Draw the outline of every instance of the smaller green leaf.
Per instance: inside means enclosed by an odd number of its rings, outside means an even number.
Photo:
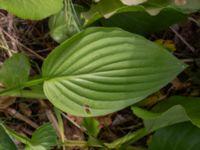
[[[45,124],[40,127],[34,132],[30,141],[30,143],[31,144],[27,145],[26,150],[46,150],[50,149],[57,144],[57,138],[56,133],[54,129],[51,124],[47,123],[48,124]]]
[[[196,97],[187,97],[175,96],[163,101],[163,102],[157,105],[150,111],[137,107],[133,106],[132,109],[135,115],[139,116],[138,117],[143,119],[146,129],[150,131],[154,131],[160,128],[168,126],[177,123],[186,121],[190,121],[195,125],[199,127],[200,127],[200,117],[199,119],[200,111],[200,98]]]
[[[83,24],[83,20],[80,19],[80,12],[83,11],[83,7],[79,6],[80,5],[75,5],[74,8],[76,12],[74,12],[75,14],[72,12],[65,10],[64,9],[59,12],[51,17],[50,17],[49,21],[49,25],[50,33],[51,36],[56,42],[61,43],[72,36],[73,35],[80,31],[79,27],[80,28],[81,28],[80,25]]]
[[[82,7],[78,5],[71,5],[70,8],[67,7],[63,9],[59,12],[51,17],[50,17],[49,21],[49,25],[50,33],[51,36],[56,42],[61,43],[65,40],[69,38],[73,35],[77,33],[81,29],[78,29],[82,27],[79,27],[83,24],[83,20],[80,19],[80,12],[83,11],[83,7]]]
[[[70,25],[69,22],[69,18],[65,17],[66,15],[65,16],[65,11],[64,10],[60,11],[60,12],[56,14],[51,17],[50,16],[49,23],[50,35],[56,42],[61,43],[66,39],[67,39],[73,35],[77,32],[75,26],[72,24],[75,22],[71,21]]]
[[[200,144],[200,129],[188,122],[184,122],[186,123],[182,123],[167,127],[159,130],[154,134],[151,142],[149,148],[149,150],[199,150]]]
[[[97,137],[100,131],[100,125],[98,121],[96,119],[92,118],[84,118],[83,123],[83,125],[86,129],[88,134],[94,137]]]
[[[122,3],[120,0],[109,0],[109,2],[106,0],[102,0],[96,4],[93,4],[90,9],[86,12],[81,13],[82,16],[85,20],[85,25],[89,25],[93,23],[99,19],[104,18],[109,18],[115,14],[126,11],[130,10],[131,11],[140,11],[145,9],[141,6],[131,6],[130,8]],[[126,9],[127,7],[128,9],[128,10]]]
[[[6,132],[2,124],[0,124],[0,150],[17,150],[17,148],[14,143]]]
[[[58,12],[63,6],[63,0],[0,0],[0,9],[4,9],[13,14],[24,19],[28,19],[37,20],[43,19],[49,16]]]
[[[15,54],[11,57],[5,61],[1,69],[0,70],[0,83],[1,83],[7,88],[19,87],[21,85],[27,81],[29,76],[30,66],[29,62],[26,56],[20,53],[16,54]]]

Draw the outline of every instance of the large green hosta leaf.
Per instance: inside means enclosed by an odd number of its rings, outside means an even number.
[[[165,85],[170,81],[185,68],[185,65],[173,56],[166,50],[142,37],[122,30],[117,28],[90,28],[74,36],[56,48],[48,57],[44,62],[42,70],[44,80],[44,92],[48,99],[57,107],[66,112],[80,116],[93,116],[104,115],[119,110],[135,103],[143,99],[149,95],[155,92]]]
[[[37,20],[45,18],[49,16],[58,12],[63,6],[63,0],[0,0],[0,9],[4,9],[13,14],[19,17],[26,19],[30,19]]]

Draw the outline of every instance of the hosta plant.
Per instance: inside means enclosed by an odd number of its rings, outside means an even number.
[[[42,74],[40,79],[29,81],[22,81],[17,79],[20,78],[16,76],[16,80],[17,84],[9,89],[10,80],[3,77],[6,75],[6,71],[10,71],[17,68],[8,65],[16,58],[12,58],[5,63],[6,68],[10,67],[9,70],[4,69],[4,66],[0,71],[0,75],[3,80],[2,82],[5,86],[6,90],[1,90],[1,95],[5,95],[13,93],[17,90],[22,90],[26,87],[31,87],[36,85],[42,83],[44,94],[55,106],[65,112],[79,116],[94,116],[105,115],[114,112],[138,102],[160,89],[173,79],[186,67],[182,62],[177,59],[169,52],[160,46],[147,40],[139,35],[133,34],[117,28],[89,28],[74,36],[57,47],[53,51],[44,62],[42,69]],[[19,55],[15,55],[14,57],[19,57]],[[24,67],[27,62],[24,61]]]

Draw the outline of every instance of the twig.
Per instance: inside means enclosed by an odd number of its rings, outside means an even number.
[[[64,117],[69,121],[75,126],[80,129],[80,130],[84,132],[86,129],[85,129],[78,124],[74,121],[68,116],[64,113],[62,113],[63,117]]]
[[[9,107],[5,109],[5,113],[6,112],[12,116],[13,117],[17,119],[21,120],[25,122],[34,128],[38,128],[39,126],[31,120],[17,111],[14,109]]]
[[[13,16],[12,15],[8,13],[7,17],[8,19],[8,23],[7,30],[9,34],[13,37],[17,37],[15,35],[15,32],[11,32],[13,31]],[[17,51],[17,47],[16,42],[15,43],[12,39],[11,41],[12,49],[13,49]]]
[[[3,34],[3,31],[0,27],[0,40],[3,40],[1,41],[3,42],[0,41],[1,49],[2,47],[5,51],[6,50],[8,56],[11,57],[12,56],[12,52],[10,50],[6,40]]]
[[[24,48],[34,55],[41,60],[44,60],[44,58],[29,48],[24,45],[18,41],[16,40],[6,32],[4,31],[2,31],[4,34],[12,40],[14,41],[23,48]]]
[[[180,59],[185,63],[193,63],[194,61],[194,59],[190,58],[186,59]]]
[[[11,57],[10,54],[11,55],[13,54],[8,51],[15,51],[13,50],[8,48],[2,45],[0,45],[0,48],[4,49],[5,51],[9,53],[9,54],[8,53],[9,57]]]
[[[194,53],[195,51],[194,47],[191,46],[179,33],[172,27],[170,27],[170,28],[182,42],[188,47],[191,51],[192,52]]]
[[[62,143],[64,143],[66,138],[65,135],[65,130],[62,116],[62,112],[58,109],[55,107],[54,106],[54,111],[57,119],[58,121],[59,128],[61,140]],[[66,150],[66,148],[64,144],[62,147],[63,150]]]
[[[40,100],[41,107],[42,106],[45,110],[45,114],[46,112],[47,117],[52,124],[53,126],[56,130],[58,136],[61,137],[61,133],[60,132],[58,123],[52,111],[48,105],[47,106],[46,102],[43,101],[45,100]]]
[[[33,133],[34,132],[26,128],[22,127],[21,129],[20,127],[21,131],[22,131],[26,134],[29,134],[27,135],[32,136]]]

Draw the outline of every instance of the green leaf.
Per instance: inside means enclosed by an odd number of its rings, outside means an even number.
[[[83,11],[83,7],[82,7],[78,5],[75,5],[70,7],[74,7],[75,11],[73,14],[72,10],[67,10],[70,8],[63,9],[59,12],[51,17],[50,17],[49,21],[49,25],[50,33],[51,36],[56,42],[61,43],[65,40],[69,38],[76,33],[79,32],[79,29],[77,29],[83,22],[80,18],[80,12]]]
[[[102,145],[100,146],[104,147],[104,145],[102,141],[97,138],[97,137],[99,133],[101,128],[100,129],[100,124],[96,119],[92,118],[84,118],[82,124],[86,130],[86,132],[88,136],[87,145],[93,147],[95,145]]]
[[[14,143],[9,136],[5,131],[3,126],[0,124],[0,150],[17,150],[17,148]]]
[[[51,124],[47,123],[48,124],[45,124],[40,127],[34,132],[30,141],[30,143],[31,144],[27,145],[26,150],[46,150],[50,149],[57,144],[57,138],[56,133],[54,129]]]
[[[40,20],[58,12],[63,6],[63,0],[0,0],[0,9],[4,9],[13,14],[24,19]]]
[[[184,123],[182,123],[167,127],[159,130],[154,134],[151,142],[149,148],[149,150],[199,150],[200,144],[200,129],[188,122]]]
[[[83,121],[83,125],[86,129],[88,134],[94,137],[97,137],[100,131],[100,125],[98,121],[96,119],[92,118],[84,118]]]
[[[48,57],[45,61],[42,68],[42,72],[44,80],[44,92],[48,99],[57,107],[63,111],[79,116],[94,116],[103,115],[117,111],[140,101],[161,88],[174,78],[178,74],[185,68],[185,65],[177,59],[170,53],[160,46],[138,35],[127,32],[118,28],[89,28],[66,41],[55,49]]]
[[[85,25],[89,25],[93,23],[99,19],[104,18],[108,18],[115,14],[126,11],[129,11],[131,8],[131,11],[140,11],[144,10],[144,7],[140,6],[133,6],[129,7],[125,5],[119,0],[109,0],[109,4],[107,0],[102,0],[96,4],[93,4],[90,9],[90,10],[81,14],[85,20]],[[129,9],[126,9],[127,8]]]
[[[132,109],[135,115],[139,116],[138,117],[143,119],[146,129],[150,131],[154,131],[160,128],[171,125],[177,123],[186,121],[190,121],[195,125],[199,127],[200,127],[200,121],[199,117],[200,113],[200,98],[192,97],[184,97],[174,96],[164,101],[157,105],[150,111],[137,107],[133,106]]]
[[[119,27],[125,30],[135,33],[143,35],[148,35],[152,33],[161,31],[167,28],[171,25],[176,23],[187,19],[187,15],[184,14],[180,12],[173,8],[164,8],[159,14],[155,16],[153,16],[149,14],[145,11],[133,11],[118,13],[115,15],[114,15],[107,19],[104,18],[100,20],[104,26],[111,27],[115,27],[113,26]]]
[[[124,4],[119,0],[110,0],[109,2],[106,0],[102,0],[96,4],[92,5],[90,10],[86,12],[82,13],[83,18],[85,18],[85,25],[90,25],[96,21],[103,18],[105,20],[109,20],[110,16],[116,18],[115,24],[117,24],[117,18],[118,17],[119,18],[120,22],[118,23],[118,27],[120,23],[121,27],[122,26],[128,25],[128,23],[133,22],[139,21],[139,23],[142,23],[140,28],[144,28],[142,27],[146,23],[148,25],[144,26],[145,28],[149,25],[154,28],[155,28],[154,31],[158,26],[154,27],[155,23],[159,24],[162,22],[158,22],[159,18],[163,15],[165,15],[165,17],[161,18],[163,24],[161,26],[165,27],[173,24],[182,20],[186,18],[187,16],[186,14],[194,12],[200,10],[200,1],[198,0],[189,0],[185,2],[181,2],[169,0],[148,0],[147,2],[143,2],[146,0],[141,0],[137,1],[133,0],[128,0],[126,4],[130,3],[129,4],[137,2],[137,4],[141,2],[143,4],[137,5],[132,5],[128,6]],[[127,22],[127,18],[132,20]],[[131,23],[130,27],[135,23]],[[126,13],[128,13],[129,18],[128,18]],[[125,16],[127,17],[123,19],[124,15]],[[160,15],[157,18],[156,15]],[[114,17],[116,15],[118,16]],[[158,20],[155,19],[158,18]],[[167,25],[164,24],[167,23]],[[122,0],[125,1],[127,0]],[[122,24],[124,23],[125,25]]]
[[[95,21],[100,20],[103,25],[103,26],[114,27],[119,27],[125,30],[135,33],[145,35],[151,34],[152,33],[161,31],[166,28],[178,22],[183,21],[187,19],[187,15],[178,10],[172,6],[171,6],[169,2],[168,3],[162,2],[163,3],[149,1],[143,5],[139,5],[127,6],[123,4],[119,1],[113,0],[112,1],[108,3],[107,0],[103,0],[98,3],[94,5],[92,5],[90,10],[86,12],[82,13],[82,15],[85,19],[85,25],[90,25],[95,22]]]
[[[5,61],[1,69],[0,70],[0,83],[1,83],[6,87],[4,88],[8,88],[19,87],[20,86],[27,81],[29,76],[30,66],[29,62],[26,56],[22,54],[18,53],[19,54],[15,54],[10,58]]]

